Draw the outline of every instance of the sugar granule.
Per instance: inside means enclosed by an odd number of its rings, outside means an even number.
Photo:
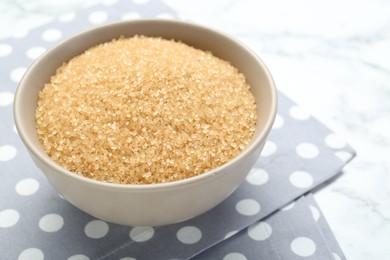
[[[94,179],[110,183],[133,184],[147,184],[168,182],[183,179],[200,174],[224,164],[239,154],[250,142],[254,132],[257,118],[255,101],[244,76],[229,63],[214,56],[209,52],[196,49],[183,43],[154,37],[135,36],[130,38],[120,38],[96,46],[73,58],[58,69],[56,73],[40,92],[36,115],[36,126],[38,137],[48,155],[61,166],[75,173]]]

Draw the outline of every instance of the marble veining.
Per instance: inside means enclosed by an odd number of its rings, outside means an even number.
[[[330,183],[317,190],[315,196],[347,258],[356,260],[375,259],[387,259],[390,254],[390,159],[390,26],[390,2],[383,0],[365,1],[307,0],[289,1],[285,0],[269,1],[242,0],[191,1],[163,0],[181,14],[183,18],[211,26],[234,36],[245,43],[263,58],[270,69],[280,90],[285,93],[342,136],[357,150],[358,156],[343,170],[343,174]],[[35,0],[0,1],[0,38],[11,37],[19,32],[28,30],[51,21],[60,15],[78,10],[92,4],[99,3],[109,4],[116,0],[60,1]],[[146,1],[134,0],[140,4]]]

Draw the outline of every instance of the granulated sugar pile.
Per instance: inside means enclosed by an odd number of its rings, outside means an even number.
[[[168,182],[182,179],[197,175],[222,165],[236,156],[249,144],[254,132],[257,116],[255,109],[255,100],[243,75],[227,62],[208,53],[178,42],[157,38],[136,36],[131,38],[122,38],[99,45],[74,58],[60,68],[40,93],[36,116],[36,125],[38,137],[49,156],[60,165],[73,172],[87,177],[106,182],[128,184],[146,184]]]

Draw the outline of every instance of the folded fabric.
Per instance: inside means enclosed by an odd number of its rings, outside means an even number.
[[[317,260],[342,259],[346,259],[334,238],[312,195],[312,194],[301,197],[294,202],[259,221],[253,224],[247,228],[229,237],[224,241],[193,258],[193,260],[214,259],[235,260],[254,259],[313,259]]]
[[[291,211],[276,211],[334,176],[354,155],[354,151],[345,142],[285,96],[280,93],[278,114],[272,132],[261,156],[244,183],[226,200],[210,211],[196,218],[177,224],[159,227],[129,227],[112,224],[94,218],[82,212],[65,201],[51,188],[30,159],[14,129],[11,102],[1,102],[0,116],[2,120],[0,127],[0,236],[0,259],[7,259],[132,259],[188,259],[195,256],[199,259],[223,258],[230,259],[241,254],[250,259],[291,259],[288,254],[299,255],[301,245],[316,245],[312,257],[325,257],[333,252],[343,257],[324,219],[320,217],[316,222],[308,218],[308,204],[318,209],[313,200],[306,197],[299,199]],[[155,0],[139,5],[124,0],[112,5],[97,5],[76,13],[72,13],[59,17],[56,21],[25,34],[19,34],[0,43],[5,52],[0,57],[0,72],[4,77],[0,78],[0,96],[6,99],[14,93],[17,84],[25,70],[43,51],[64,37],[103,22],[144,17],[164,17],[179,18],[178,14],[159,1]],[[271,238],[259,241],[265,241],[267,250],[261,250],[261,245],[245,242],[252,233],[256,241],[265,236],[259,229],[269,232],[272,228]],[[298,235],[303,225],[307,240],[299,240],[295,243],[288,240]],[[291,251],[283,249],[290,243]],[[234,236],[230,236],[234,232],[239,232]],[[335,247],[329,249],[330,243]],[[229,248],[236,251],[228,252]]]

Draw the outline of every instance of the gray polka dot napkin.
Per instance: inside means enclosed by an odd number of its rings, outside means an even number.
[[[0,42],[0,137],[0,259],[67,259],[71,260],[102,259],[142,260],[153,259],[281,259],[346,259],[312,196],[307,194],[315,187],[336,175],[340,170],[356,154],[345,141],[318,122],[310,114],[283,95],[279,93],[279,109],[273,130],[261,156],[253,169],[237,191],[214,209],[196,218],[173,225],[157,227],[130,227],[117,225],[93,218],[74,207],[66,201],[51,188],[30,159],[15,130],[12,115],[12,102],[17,83],[29,65],[46,49],[65,37],[98,24],[125,19],[152,17],[161,17],[178,19],[179,15],[158,0],[111,2],[86,9],[78,13],[70,13],[62,16],[50,24],[27,33],[15,33],[14,37]]]
[[[343,255],[319,209],[312,195],[307,195],[300,198],[283,208],[277,211],[263,219],[236,233],[228,234],[226,240],[192,258],[193,260],[220,259],[228,260],[255,259],[314,259],[318,260],[323,259],[344,259]]]

